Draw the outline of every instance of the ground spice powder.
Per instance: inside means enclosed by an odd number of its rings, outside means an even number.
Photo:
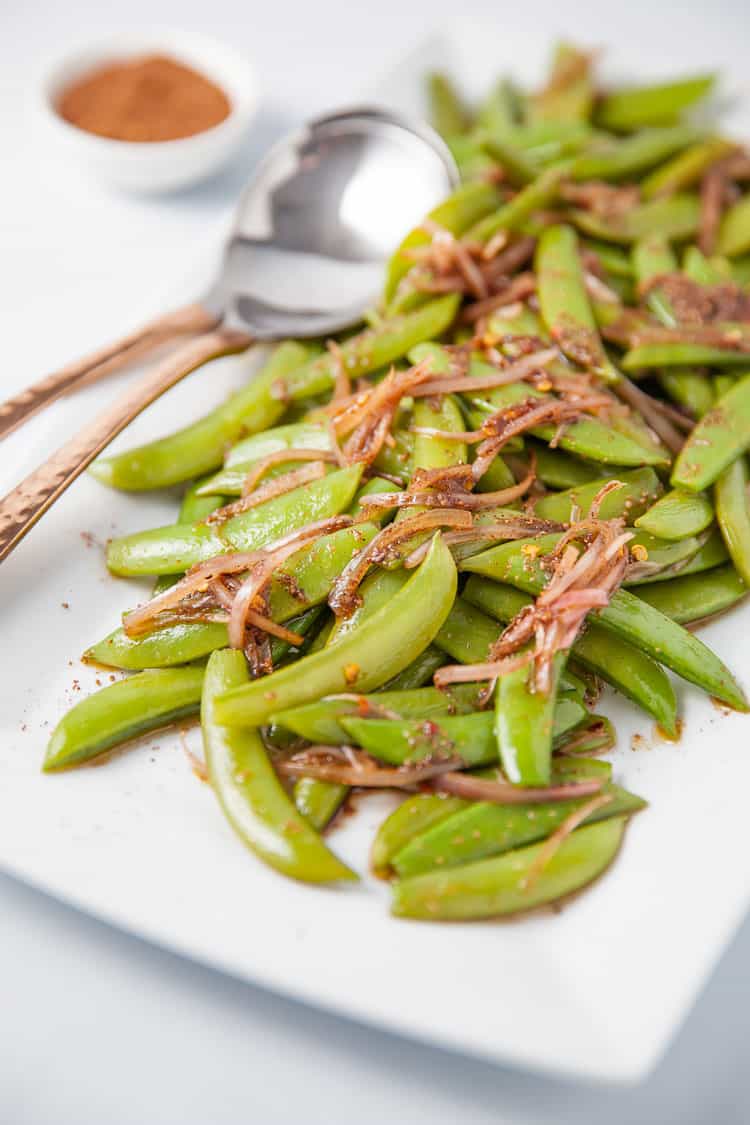
[[[57,102],[57,111],[67,121],[84,130],[108,138],[134,142],[158,142],[188,137],[212,128],[228,116],[231,108],[228,97],[222,89],[197,71],[167,56],[154,55],[136,59],[113,62],[91,71],[64,89]]]

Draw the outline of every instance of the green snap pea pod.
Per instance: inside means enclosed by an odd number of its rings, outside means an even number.
[[[311,522],[333,516],[346,509],[353,498],[361,477],[362,467],[357,465],[336,472],[260,504],[218,526],[202,523],[162,527],[110,540],[107,551],[107,565],[111,572],[119,575],[170,574],[185,570],[203,560],[234,550],[250,551],[258,549]]]
[[[560,42],[555,49],[548,86],[529,101],[530,120],[562,122],[573,121],[587,121],[590,116],[594,99],[594,88],[589,57],[572,45]]]
[[[516,196],[493,213],[486,216],[469,229],[466,236],[470,240],[486,242],[501,230],[510,232],[518,231],[529,218],[538,210],[545,207],[556,198],[561,184],[567,173],[569,166],[565,163],[544,170],[535,180],[520,191]]]
[[[708,286],[719,284],[726,281],[731,280],[731,266],[727,259],[715,256],[711,258],[706,257],[697,246],[687,246],[683,256],[682,268],[685,275],[698,284]]]
[[[409,665],[384,685],[382,690],[389,691],[404,691],[416,689],[432,683],[434,673],[446,663],[446,657],[443,651],[431,644]]]
[[[181,622],[154,631],[141,637],[131,638],[122,629],[118,629],[86,651],[83,656],[83,661],[128,670],[139,670],[172,667],[204,658],[217,649],[228,646],[227,625],[223,622]],[[304,636],[318,621],[320,614],[319,607],[314,607],[305,613],[288,621],[288,628]],[[277,663],[287,655],[291,647],[289,643],[278,638],[271,638],[271,651],[273,662]]]
[[[326,648],[336,643],[360,627],[376,613],[388,605],[395,594],[399,592],[407,578],[403,571],[376,570],[364,580],[359,591],[360,603],[350,617],[335,619],[325,643]],[[300,809],[297,791],[303,780],[309,783],[300,790],[300,799],[304,799],[307,815],[312,815],[315,821],[314,827],[322,827],[320,822],[325,814],[329,812],[329,819],[341,805],[349,792],[349,787],[323,780],[302,778],[295,787],[295,801]]]
[[[602,471],[601,466],[589,463],[557,449],[551,449],[542,442],[537,442],[532,440],[527,442],[527,448],[535,454],[538,479],[550,488],[564,490],[579,487],[597,479],[602,483]]]
[[[400,720],[359,717],[355,714],[340,717],[339,722],[354,745],[360,746],[377,759],[397,766],[416,763],[432,757],[459,757],[465,767],[473,768],[495,764],[498,760],[498,745],[495,729],[495,719],[492,712],[486,711],[461,716]],[[552,737],[559,738],[589,717],[586,707],[575,698],[568,696],[561,699],[553,706]]]
[[[653,469],[648,467],[619,473],[616,479],[622,482],[622,486],[605,496],[600,506],[600,518],[607,519],[624,516],[629,524],[634,522],[639,526],[638,519],[663,492],[663,486]],[[534,511],[541,518],[565,522],[569,521],[574,507],[578,508],[584,516],[588,513],[591,503],[602,487],[602,478],[559,492],[546,495],[535,504]]]
[[[712,366],[725,368],[748,367],[748,352],[693,343],[662,343],[658,344],[644,344],[633,347],[622,357],[621,366],[624,371],[635,372],[661,368],[680,367]]]
[[[440,868],[445,869],[475,862],[535,843],[548,837],[573,813],[586,803],[586,797],[575,800],[532,805],[502,806],[481,802],[454,813],[413,839],[391,858],[391,864],[398,877],[407,878]],[[616,816],[631,815],[645,807],[646,802],[617,785],[609,784],[602,789],[602,794],[612,799],[609,803],[595,808],[582,824],[590,824]]]
[[[601,462],[625,467],[649,465],[665,468],[669,465],[669,457],[662,451],[653,446],[649,447],[630,436],[604,424],[596,418],[584,417],[570,424],[560,438],[560,447],[566,451],[595,462]],[[528,399],[543,400],[551,397],[531,386],[516,383],[500,387],[486,393],[465,392],[464,397],[485,414]],[[543,424],[532,431],[533,436],[549,441],[554,437],[556,426]],[[470,369],[473,374],[482,375],[493,369],[479,361],[472,361]]]
[[[620,180],[632,177],[655,166],[674,154],[683,150],[700,139],[700,135],[694,128],[679,125],[671,127],[644,129],[629,137],[613,143],[608,148],[583,154],[577,158],[571,170],[571,177],[577,180]]]
[[[455,597],[457,579],[455,566],[450,552],[440,536],[436,535],[425,560],[390,603],[362,624],[360,628],[320,652],[308,655],[294,665],[228,693],[217,702],[217,717],[230,725],[261,725],[271,713],[302,704],[331,693],[356,690],[366,692],[380,686],[409,664],[433,639],[449,612]]]
[[[639,586],[637,595],[665,615],[682,624],[687,624],[723,612],[746,596],[748,587],[732,565],[728,564],[697,575],[680,576],[667,581]]]
[[[731,141],[721,137],[709,137],[690,146],[653,171],[641,181],[641,191],[644,199],[666,196],[695,186],[702,178],[705,171],[736,148]]]
[[[552,662],[549,691],[532,691],[529,685],[529,667],[514,670],[500,677],[495,690],[495,732],[500,759],[504,773],[512,783],[531,786],[548,785],[550,781],[555,708],[559,679],[567,657],[567,652],[556,654]]]
[[[357,879],[356,875],[337,858],[297,810],[285,791],[275,772],[256,729],[229,730],[219,725],[216,714],[216,700],[226,691],[240,687],[247,681],[247,669],[243,654],[232,650],[225,650],[211,655],[206,671],[201,717],[205,755],[210,781],[229,823],[243,842],[266,863],[287,876],[307,882],[316,883]]]
[[[392,481],[378,476],[374,476],[358,489],[353,501],[346,512],[356,519],[361,517],[366,507],[366,499],[368,495],[375,493],[399,492],[399,486]],[[372,515],[371,519],[381,522],[388,516],[386,510],[381,510],[379,515]]]
[[[110,685],[79,702],[65,714],[56,727],[48,743],[43,768],[48,772],[82,764],[118,745],[198,712],[204,675],[203,667],[188,667],[168,670],[146,671]]]
[[[714,489],[717,521],[731,558],[738,573],[745,582],[750,581],[750,511],[747,492],[748,482],[748,471],[745,457],[739,457],[724,470],[717,480]]]
[[[713,507],[708,497],[702,493],[693,494],[677,489],[670,491],[659,499],[633,522],[636,527],[662,539],[675,540],[698,535],[712,523],[714,516]]]
[[[509,78],[503,78],[496,82],[480,105],[477,112],[477,126],[487,132],[502,135],[513,128],[519,121],[521,117],[521,99],[518,90]]]
[[[469,126],[469,115],[454,85],[443,72],[433,72],[428,75],[427,86],[430,120],[433,128],[445,138],[449,138],[466,131]]]
[[[627,590],[619,589],[613,595],[608,606],[591,614],[593,621],[644,651],[685,679],[738,710],[746,710],[748,705],[741,689],[722,661],[697,638],[647,605]],[[532,560],[521,553],[521,543],[504,544],[464,561],[461,565],[463,569],[516,586],[528,593],[537,594],[546,584],[546,578],[538,558]],[[558,536],[540,536],[536,541],[542,555],[554,546]]]
[[[387,877],[392,873],[391,864],[393,857],[408,845],[409,841],[468,805],[466,801],[443,794],[420,794],[413,796],[407,796],[402,802],[380,825],[374,839],[371,851],[371,865],[375,874],[381,877]]]
[[[651,199],[614,218],[604,219],[593,212],[580,209],[571,209],[570,218],[579,230],[592,237],[624,244],[629,244],[652,234],[661,233],[666,239],[678,241],[690,238],[697,232],[699,220],[699,202],[696,195],[689,193],[676,193],[670,197]]]
[[[317,701],[274,713],[272,721],[312,743],[344,745],[349,737],[340,722],[341,717],[356,716],[380,707],[390,714],[399,714],[403,720],[416,719],[423,721],[453,715],[467,714],[478,706],[480,690],[476,685],[456,685],[445,691],[430,687],[407,690],[381,690],[375,693],[363,695],[346,693],[341,696],[330,696]]]
[[[116,488],[139,491],[165,487],[207,473],[221,465],[225,451],[244,432],[264,429],[274,424],[284,411],[284,403],[273,395],[273,388],[277,381],[306,362],[311,354],[310,348],[293,342],[286,342],[278,347],[260,373],[252,378],[246,387],[232,395],[227,401],[197,422],[168,436],[108,458],[95,461],[88,470],[103,483]]]
[[[737,257],[731,262],[732,274],[733,280],[745,288],[750,284],[750,254],[743,257]]]
[[[410,477],[419,469],[430,469],[448,467],[465,463],[467,459],[467,447],[465,443],[422,433],[415,434],[410,466]],[[427,428],[450,432],[462,432],[465,428],[465,421],[455,396],[443,395],[437,404],[421,398],[415,402],[413,413],[413,426]],[[429,537],[429,533],[422,533],[408,540],[403,549],[407,552],[414,549]],[[423,512],[425,508],[414,507],[397,513],[396,522]],[[440,365],[436,364],[435,369],[438,375]]]
[[[538,241],[535,259],[537,279],[537,291],[542,317],[552,337],[569,358],[584,363],[602,378],[615,382],[618,376],[603,349],[585,286],[576,233],[570,226],[559,225],[546,228]]]
[[[385,319],[376,328],[368,328],[344,341],[340,347],[340,356],[348,375],[353,379],[369,374],[401,358],[420,342],[440,337],[452,325],[461,299],[453,293],[429,301],[414,311]],[[278,394],[286,401],[310,397],[327,392],[334,384],[338,362],[337,357],[327,353],[297,369],[278,382]]]
[[[524,154],[505,139],[494,134],[490,134],[482,139],[481,144],[484,151],[503,168],[505,176],[512,186],[522,188],[534,181],[537,175],[537,169]]]
[[[585,239],[583,244],[586,249],[594,253],[610,278],[618,278],[628,281],[633,281],[633,267],[628,253],[618,246],[595,239]]]
[[[536,120],[526,122],[503,133],[504,137],[517,148],[523,151],[527,158],[541,166],[547,166],[579,152],[585,148],[595,135],[589,123],[582,121],[566,121]]]
[[[456,162],[462,181],[467,182],[479,180],[489,180],[496,167],[495,163],[491,157],[487,155],[481,146],[479,136],[475,130],[467,133],[455,135],[447,140],[447,144]],[[419,303],[418,290],[412,289],[408,299]],[[398,307],[404,307],[399,301],[395,301],[388,308],[392,310]]]
[[[177,524],[192,523],[202,521],[225,502],[224,498],[218,495],[208,496],[201,495],[199,489],[206,479],[205,478],[195,482],[187,489],[183,497],[178,516]],[[180,574],[159,576],[154,585],[153,592],[154,596],[169,588],[179,580]],[[156,665],[144,665],[144,667],[153,667]]]
[[[663,568],[648,579],[649,584],[656,582],[667,581],[679,576],[697,574],[715,567],[727,561],[729,556],[724,541],[718,528],[712,528],[705,541],[698,551],[672,566]]]
[[[207,481],[204,477],[192,483],[183,496],[179,511],[177,522],[181,524],[198,522],[204,519],[224,503],[224,496],[220,494],[206,495],[202,490]]]
[[[486,660],[489,648],[498,639],[499,633],[496,622],[459,596],[455,601],[443,624],[434,639],[434,643],[456,661],[467,664],[478,663]]]
[[[625,817],[615,817],[578,829],[566,838],[554,854],[538,873],[534,865],[544,861],[544,843],[532,845],[497,856],[443,871],[437,870],[394,882],[392,911],[396,916],[427,920],[466,920],[511,915],[563,898],[593,881],[610,865],[618,851],[623,837]]]
[[[675,403],[687,409],[696,419],[700,418],[712,408],[714,401],[714,395],[710,382],[703,373],[689,368],[683,370],[669,369],[659,372],[657,377],[663,389]]]
[[[671,681],[659,664],[644,652],[591,621],[573,645],[572,654],[586,669],[595,673],[655,718],[664,729],[671,733],[676,732],[676,700]],[[509,622],[532,598],[514,588],[473,574],[464,588],[465,599],[503,622]]]
[[[241,494],[248,472],[260,460],[272,454],[289,449],[310,449],[331,450],[331,438],[329,428],[319,423],[298,423],[274,428],[239,442],[228,452],[224,468],[209,478],[199,486],[199,495],[207,497],[216,494],[231,496]],[[292,466],[291,462],[283,462],[280,472],[288,472]]]
[[[641,86],[612,92],[604,97],[597,107],[596,116],[597,123],[609,129],[625,131],[672,122],[685,110],[707,95],[713,88],[717,77],[713,74],[706,74],[670,82]]]
[[[350,787],[342,784],[323,781],[317,778],[301,777],[296,782],[293,788],[293,800],[298,811],[315,830],[320,832],[331,822],[345,801],[350,791]]]
[[[473,225],[499,206],[499,196],[496,188],[488,183],[463,184],[428,214],[428,219],[456,236],[461,236]],[[432,236],[420,225],[412,230],[404,239],[388,263],[384,291],[384,300],[386,305],[394,299],[399,283],[414,265],[414,261],[409,252],[429,244]]]
[[[700,421],[691,433],[677,458],[671,479],[673,485],[694,492],[702,491],[715,481],[724,470],[750,447],[750,375],[738,381],[730,390],[719,398],[715,405]]]
[[[717,238],[716,249],[718,254],[730,258],[734,258],[750,251],[750,193],[747,193],[728,209],[722,218]]]
[[[668,241],[657,233],[637,241],[632,247],[632,256],[634,271],[639,286],[643,286],[662,275],[674,272],[677,268],[677,259]],[[647,305],[661,323],[671,327],[677,323],[670,299],[656,284],[649,289],[646,301]]]

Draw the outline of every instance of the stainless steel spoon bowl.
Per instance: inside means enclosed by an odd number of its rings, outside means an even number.
[[[0,406],[0,439],[56,397],[99,378],[177,336],[193,336],[0,501],[0,561],[5,557],[70,484],[136,415],[192,370],[216,356],[245,350],[254,340],[325,335],[356,323],[379,293],[384,262],[406,232],[458,182],[457,170],[447,147],[430,128],[378,107],[361,107],[319,117],[275,146],[260,164],[241,199],[220,275],[208,294],[201,301],[168,314],[54,374]]]
[[[387,111],[361,107],[317,119],[273,148],[262,162],[240,200],[233,232],[227,245],[221,277],[203,303],[233,326],[247,331],[258,339],[319,336],[345,328],[360,319],[364,309],[375,301],[383,281],[383,265],[403,235],[457,183],[458,176],[449,150],[433,131]]]

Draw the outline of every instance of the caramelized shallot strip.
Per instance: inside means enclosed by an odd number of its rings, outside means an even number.
[[[272,499],[285,494],[303,485],[322,478],[326,472],[325,463],[319,459],[298,468],[273,479],[252,492],[244,494],[241,498],[212,512],[205,520],[206,524],[221,524],[238,515]]]
[[[383,767],[363,751],[349,747],[317,745],[280,761],[277,768],[286,776],[297,777],[309,777],[354,787],[410,789],[456,768],[461,762],[460,758],[453,757],[437,761],[428,759],[416,764],[397,767]]]
[[[594,812],[612,802],[613,798],[611,794],[604,794],[600,792],[589,801],[571,812],[552,834],[545,841],[536,858],[524,876],[522,885],[524,890],[529,889],[542,873],[567,837]],[[579,789],[584,782],[574,787]],[[586,795],[579,792],[578,796]]]
[[[487,780],[459,772],[448,772],[432,783],[431,788],[470,800],[484,801],[500,804],[513,804],[546,803],[583,797],[599,792],[605,783],[600,778],[546,787],[523,787],[505,782]]]
[[[412,393],[414,398],[425,396],[456,392],[485,390],[521,381],[541,371],[560,356],[557,348],[548,348],[527,355],[490,375],[474,376],[469,375],[441,376],[425,382],[415,388]],[[424,430],[414,428],[414,432],[431,432]]]
[[[333,585],[328,598],[328,604],[337,617],[349,617],[360,603],[357,589],[372,565],[387,562],[396,557],[399,545],[424,531],[433,531],[441,527],[469,527],[472,521],[469,512],[450,510],[438,512],[424,512],[411,518],[389,525],[378,533],[363,550],[356,554],[345,567]]]
[[[243,498],[253,492],[262,478],[272,466],[292,461],[319,461],[331,463],[336,463],[335,453],[328,450],[310,449],[283,449],[270,454],[262,458],[249,469],[243,484],[242,493]]]

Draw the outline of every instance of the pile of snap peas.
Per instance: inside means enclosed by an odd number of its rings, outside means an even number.
[[[392,913],[417,920],[463,920],[510,915],[559,900],[589,884],[609,866],[642,799],[618,785],[603,754],[616,740],[609,720],[593,710],[602,685],[612,686],[671,738],[680,730],[673,675],[735,710],[749,710],[744,690],[692,627],[742,601],[750,581],[750,157],[693,111],[713,90],[712,74],[609,91],[596,80],[594,55],[566,44],[557,47],[543,88],[527,92],[503,78],[479,106],[468,106],[444,74],[428,77],[432,122],[450,145],[462,173],[462,185],[405,238],[389,261],[381,300],[358,329],[333,341],[280,343],[248,384],[190,427],[95,463],[90,472],[106,486],[134,493],[180,485],[186,488],[176,523],[111,540],[106,561],[112,575],[157,579],[151,602],[86,651],[84,659],[128,674],[70,709],[49,739],[45,771],[81,765],[144,733],[200,714],[207,779],[237,836],[268,866],[308,884],[356,880],[322,835],[354,790],[392,789],[401,801],[376,832],[371,856],[374,873],[392,882]]]

